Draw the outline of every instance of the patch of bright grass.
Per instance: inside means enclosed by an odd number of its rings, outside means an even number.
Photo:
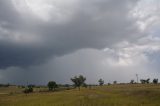
[[[130,85],[132,84],[128,84],[124,85],[116,85],[104,86],[100,87],[98,86],[91,89],[91,90],[87,88],[82,88],[80,92],[76,89],[59,91],[57,92],[43,92],[37,93],[39,92],[28,94],[19,93],[7,94],[0,94],[0,106],[159,106],[160,101],[160,85],[144,84],[136,84]],[[0,92],[3,93],[3,91],[7,92],[8,91],[15,91],[17,92],[22,90],[18,88],[0,88]]]

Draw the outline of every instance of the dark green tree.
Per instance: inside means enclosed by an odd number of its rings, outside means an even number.
[[[24,93],[28,94],[26,93],[32,93],[33,91],[33,87],[35,86],[31,85],[29,85],[25,88]]]
[[[153,79],[153,83],[156,84],[158,84],[158,79]]]
[[[131,79],[130,84],[134,84],[134,80],[132,80]]]
[[[150,82],[150,78],[146,79],[147,80],[143,79],[140,80],[142,84],[149,84]]]
[[[113,81],[113,84],[117,84],[117,81]]]
[[[100,86],[102,86],[104,84],[104,80],[100,79],[98,81]]]
[[[49,81],[48,83],[48,87],[50,91],[54,90],[56,90],[54,89],[58,87],[55,81]]]
[[[74,84],[74,86],[79,88],[80,91],[80,86],[83,86],[85,83],[86,78],[84,76],[80,75],[78,76],[80,77],[75,76],[74,78],[71,78],[71,80]]]
[[[147,84],[151,83],[150,82],[149,83],[150,79],[149,77],[146,81]]]

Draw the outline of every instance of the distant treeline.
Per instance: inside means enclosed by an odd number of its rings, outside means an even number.
[[[9,84],[0,84],[0,87],[9,87],[11,85]]]
[[[86,79],[87,78],[82,75],[78,75],[80,76],[75,76],[70,79],[72,83],[72,85],[68,84],[58,84],[54,81],[49,81],[47,85],[38,85],[30,84],[26,86],[27,85],[16,85],[16,87],[24,89],[23,93],[24,92],[25,93],[29,93],[34,92],[34,89],[39,88],[44,88],[38,92],[46,92],[55,91],[68,90],[76,88],[78,88],[79,92],[80,90],[80,88],[83,87],[91,89],[92,87],[96,86],[111,85],[111,83],[105,84],[103,79],[101,78],[97,81],[98,83],[98,85],[90,84],[85,83]],[[150,78],[146,79],[140,79],[140,83],[142,84],[150,84],[148,83],[158,84],[158,78],[156,79],[155,77],[152,82],[151,80],[150,82]],[[137,81],[134,81],[133,78],[130,82],[130,84],[137,84],[139,83],[138,80],[138,74],[136,74],[137,78]],[[15,85],[10,85],[9,83],[7,84],[0,84],[0,87],[6,87],[13,86]],[[126,83],[118,83],[117,81],[113,81],[113,85],[118,84],[128,84]],[[45,89],[48,88],[48,90]]]

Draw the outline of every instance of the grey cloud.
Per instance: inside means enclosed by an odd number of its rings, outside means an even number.
[[[111,46],[115,43],[125,40],[132,40],[142,35],[139,31],[135,24],[135,20],[128,16],[130,11],[135,5],[137,1],[133,1],[125,0],[121,1],[111,0],[104,1],[104,0],[99,1],[95,0],[93,1],[78,1],[77,7],[73,7],[73,11],[70,17],[66,22],[62,22],[54,23],[54,16],[51,9],[51,19],[47,22],[41,20],[36,18],[33,14],[28,12],[24,13],[19,13],[16,9],[11,1],[1,1],[0,12],[0,23],[1,33],[0,38],[1,36],[0,42],[1,40],[0,46],[1,50],[0,51],[0,56],[1,60],[0,65],[1,68],[6,68],[10,66],[15,66],[24,67],[37,64],[43,63],[48,60],[51,56],[55,57],[56,56],[61,56],[83,48],[91,48],[100,49]],[[34,37],[33,41],[27,43],[27,38],[32,39]],[[69,8],[72,10],[72,7]],[[17,37],[18,35],[18,41]]]
[[[156,9],[148,12],[149,8],[155,7],[155,3],[151,4],[146,0],[141,0],[139,5],[139,0],[124,0],[120,1],[114,0],[74,0],[76,1],[69,0],[65,1],[61,0],[56,1],[47,0],[43,3],[37,4],[41,7],[39,12],[37,8],[33,9],[35,5],[29,4],[33,7],[29,8],[29,5],[26,5],[24,1],[20,0],[15,0],[9,1],[0,1],[0,69],[0,82],[20,83],[23,84],[27,82],[39,84],[45,84],[50,80],[54,80],[59,83],[70,83],[70,78],[81,73],[87,77],[87,83],[96,83],[99,78],[103,78],[106,83],[115,80],[119,82],[128,82],[132,79],[135,79],[135,74],[138,73],[140,78],[159,78],[159,53],[160,49],[159,28],[159,16]],[[43,7],[50,9],[46,11]],[[142,5],[146,3],[150,5]],[[15,2],[21,4],[15,4]]]
[[[136,80],[136,78],[135,73],[139,74],[139,78],[151,78],[151,79],[160,77],[158,73],[158,71],[154,71],[152,70],[154,69],[149,66],[147,66],[151,63],[146,63],[146,61],[140,58],[143,58],[143,55],[137,55],[136,57],[138,58],[133,57],[130,58],[135,58],[131,61],[139,63],[126,65],[120,62],[120,60],[114,59],[117,54],[117,52],[114,53],[110,51],[105,52],[100,50],[92,49],[82,49],[84,50],[79,50],[73,53],[59,57],[49,59],[51,60],[42,65],[36,66],[32,66],[28,68],[22,69],[24,68],[12,67],[5,69],[7,70],[0,71],[0,82],[24,84],[28,83],[37,84],[48,84],[46,83],[50,80],[54,80],[58,83],[71,83],[70,78],[76,75],[82,74],[83,75],[87,78],[87,83],[90,84],[95,84],[99,83],[97,82],[99,78],[103,78],[107,84],[108,82],[112,83],[115,79],[119,82],[128,82],[132,79]],[[124,61],[128,61],[125,58]],[[141,61],[139,62],[137,61],[140,59]]]

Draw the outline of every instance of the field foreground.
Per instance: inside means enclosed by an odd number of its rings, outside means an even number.
[[[127,84],[125,85],[114,85],[98,87],[93,87],[91,90],[87,88],[82,88],[81,91],[76,90],[78,89],[67,90],[56,92],[47,92],[35,93],[27,94],[27,95],[20,92],[23,89],[12,87],[14,88],[0,88],[0,106],[160,106],[160,85],[146,84],[137,84],[129,85],[131,84]]]

